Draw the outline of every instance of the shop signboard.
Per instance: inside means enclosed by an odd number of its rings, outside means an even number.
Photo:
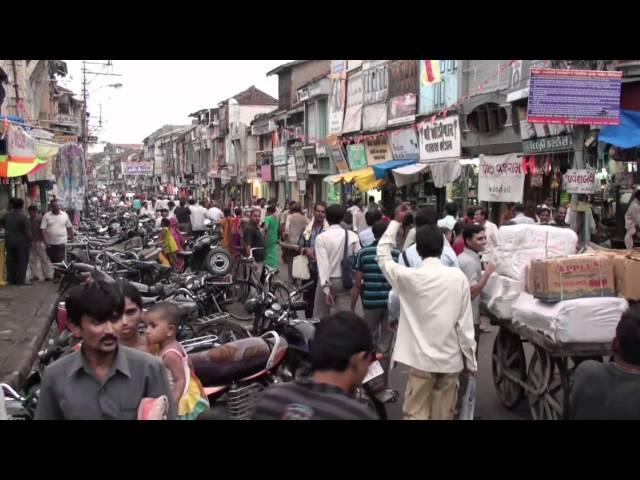
[[[570,135],[560,135],[554,136],[527,139],[522,142],[524,154],[537,154],[554,153],[572,151],[573,149],[573,137]]]
[[[335,184],[333,185],[327,185],[327,204],[340,204],[341,192],[341,184]]]
[[[280,147],[275,147],[273,150],[273,165],[276,166],[282,166],[287,164],[287,156],[286,147],[282,146]]]
[[[144,176],[153,174],[153,162],[122,162],[123,170],[123,174],[130,176]]]
[[[567,193],[574,194],[593,194],[595,191],[595,186],[596,172],[592,169],[568,169],[563,178],[563,188]]]
[[[307,179],[308,177],[308,172],[306,160],[303,149],[302,147],[298,147],[294,149],[295,167],[296,175],[298,180]]]
[[[355,72],[348,75],[346,109],[342,131],[343,133],[356,132],[361,130],[362,122],[363,96],[363,81],[361,72]]]
[[[272,177],[271,166],[267,164],[268,165],[262,165],[261,168],[261,180],[264,182],[270,182],[272,181]]]
[[[367,156],[364,144],[354,144],[347,146],[347,154],[350,166],[352,171],[357,170],[363,168],[367,166]]]
[[[349,173],[349,165],[345,156],[344,149],[340,143],[336,142],[331,145],[330,151],[331,157],[333,161],[336,166],[337,171],[340,173]]]
[[[418,127],[418,133],[420,156],[419,160],[423,163],[429,163],[449,159],[458,159],[461,154],[460,127],[459,121],[457,116],[452,116],[444,119],[433,122],[426,121]]]
[[[288,157],[287,164],[287,176],[289,181],[296,181],[297,179],[296,158],[292,155]]]
[[[331,78],[329,100],[329,131],[331,135],[340,134],[342,131],[346,100],[346,60],[332,60]]]
[[[530,72],[530,89],[528,101],[528,123],[596,125],[618,125],[620,121],[620,104],[622,71],[574,70],[567,70],[536,68],[532,68]]]
[[[395,130],[391,132],[391,146],[394,160],[419,160],[419,146],[415,131],[411,128],[404,128],[406,129]]]
[[[31,159],[35,158],[36,154],[35,141],[23,128],[12,124],[8,124],[7,147],[7,152],[10,157],[17,158],[26,158]]]
[[[364,69],[364,64],[362,73],[363,83],[363,117],[362,122],[364,131],[371,131],[384,130],[387,125],[387,118],[388,108],[387,104],[389,89],[389,72],[388,63],[376,64],[372,63],[370,68]]]
[[[525,175],[521,166],[520,159],[516,153],[498,156],[480,155],[480,159],[478,185],[478,201],[505,202],[521,203],[523,199]]]
[[[365,144],[367,160],[369,166],[380,164],[393,159],[393,156],[390,144],[387,142],[387,138],[384,136],[380,136],[376,138],[368,141]]]
[[[387,120],[388,125],[396,125],[413,122],[415,120],[416,108],[416,96],[413,92],[408,94],[391,98],[389,103],[388,122]]]
[[[277,166],[275,167],[274,168],[274,181],[286,181],[287,179],[287,167],[285,166]]]
[[[318,163],[316,153],[316,149],[315,144],[311,146],[307,146],[302,149],[306,164],[308,174],[314,174],[312,175],[318,174]]]

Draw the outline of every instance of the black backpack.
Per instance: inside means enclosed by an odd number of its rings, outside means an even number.
[[[345,234],[345,240],[343,253],[343,257],[341,261],[341,273],[343,288],[347,289],[351,289],[353,286],[353,257],[348,255],[348,230],[344,228]]]

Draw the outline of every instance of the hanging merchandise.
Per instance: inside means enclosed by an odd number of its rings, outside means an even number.
[[[560,187],[560,180],[561,176],[559,168],[560,167],[556,165],[553,170],[553,173],[551,181],[551,189],[554,190],[558,190]]]
[[[77,144],[65,144],[61,148],[59,153],[56,158],[54,169],[54,174],[57,181],[58,196],[64,206],[76,210],[82,211],[84,206],[85,188],[85,182],[84,159],[82,147]]]
[[[544,172],[546,176],[549,176],[552,170],[551,159],[551,155],[547,155],[545,161],[545,163]]]

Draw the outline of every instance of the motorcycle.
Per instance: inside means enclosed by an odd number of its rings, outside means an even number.
[[[220,236],[215,233],[212,234],[206,233],[195,239],[189,239],[186,244],[186,249],[177,254],[184,259],[184,268],[183,272],[199,272],[205,270],[214,275],[219,276],[225,276],[232,270],[233,264],[233,259],[230,253],[226,250],[218,246]],[[205,224],[210,227],[211,222],[206,219]]]

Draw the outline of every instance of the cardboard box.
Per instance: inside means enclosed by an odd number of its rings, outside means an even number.
[[[636,255],[628,256],[619,255],[613,258],[614,264],[614,271],[616,291],[619,297],[622,297],[630,301],[636,301],[640,300],[640,257]]]
[[[604,255],[574,255],[565,257],[559,257],[551,259],[532,261],[529,269],[527,281],[527,291],[540,300],[552,303],[570,299],[602,296],[611,297],[616,296],[613,257]]]

